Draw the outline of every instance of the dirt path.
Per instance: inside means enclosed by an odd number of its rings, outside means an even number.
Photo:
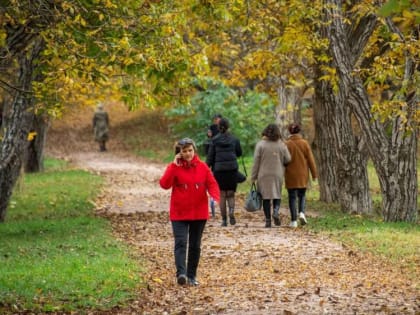
[[[301,228],[293,230],[286,227],[289,221],[286,217],[287,210],[283,209],[283,226],[269,229],[264,228],[263,212],[250,214],[243,210],[241,196],[237,197],[237,226],[221,228],[219,215],[208,222],[203,240],[202,256],[197,277],[201,284],[199,287],[180,287],[175,283],[172,235],[167,213],[169,192],[159,188],[158,181],[164,169],[164,165],[155,164],[131,156],[87,151],[67,156],[75,165],[102,174],[106,181],[105,190],[98,202],[98,212],[110,218],[116,237],[129,244],[135,255],[143,258],[147,269],[145,275],[145,287],[129,307],[113,310],[112,314],[410,314],[420,314],[418,283],[416,279],[408,279],[398,268],[365,254],[358,252]]]

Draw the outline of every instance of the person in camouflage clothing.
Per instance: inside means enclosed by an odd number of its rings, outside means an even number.
[[[99,103],[97,107],[94,114],[93,119],[93,126],[95,141],[99,142],[99,149],[101,152],[106,151],[106,142],[108,141],[109,137],[109,118],[108,114],[104,109],[103,104]]]

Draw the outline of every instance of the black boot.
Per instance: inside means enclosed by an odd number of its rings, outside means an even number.
[[[280,199],[274,199],[273,202],[273,213],[272,217],[276,226],[280,226],[281,224],[280,216],[279,212],[280,204]]]
[[[273,213],[272,217],[274,221],[274,223],[276,226],[280,226],[281,224],[280,216],[279,213],[279,209],[277,208],[276,210],[276,207],[273,211]]]
[[[236,220],[234,216],[234,208],[229,208],[229,221],[231,225],[235,225],[236,224]]]
[[[267,228],[271,227],[271,215],[270,200],[266,199],[264,199],[263,202],[263,209],[265,217],[265,227]]]
[[[221,226],[224,227],[228,226],[227,225],[227,217],[225,216],[222,217],[222,222]]]

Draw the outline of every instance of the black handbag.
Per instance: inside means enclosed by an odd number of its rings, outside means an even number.
[[[237,172],[236,179],[237,183],[241,183],[246,181],[247,178],[246,175],[245,175],[238,170]]]
[[[262,196],[257,190],[256,184],[252,183],[250,191],[245,201],[244,208],[249,212],[254,212],[260,210],[262,206]]]
[[[247,174],[243,158],[241,157],[243,167],[244,171],[244,173],[243,173],[238,170],[237,172],[236,179],[237,183],[241,183],[246,181],[247,177]]]

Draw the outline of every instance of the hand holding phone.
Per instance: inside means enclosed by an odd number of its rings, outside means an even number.
[[[177,153],[179,154],[176,154],[174,160],[174,164],[176,164],[178,166],[182,165],[181,164],[181,162],[182,158],[181,153]]]

